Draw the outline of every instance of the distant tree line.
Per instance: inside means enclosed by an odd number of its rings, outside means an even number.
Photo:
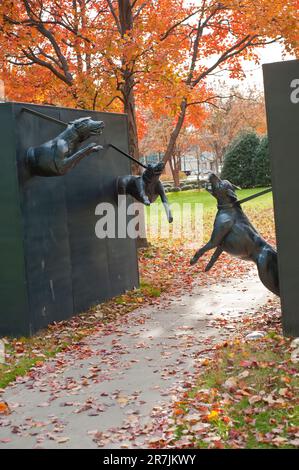
[[[246,132],[238,135],[238,136],[229,146],[224,156],[224,162],[221,174],[221,178],[230,180],[233,183],[243,188],[267,186],[271,185],[271,177],[268,140],[267,136],[260,137],[254,132]]]

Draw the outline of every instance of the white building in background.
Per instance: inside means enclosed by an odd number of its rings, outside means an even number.
[[[212,152],[202,152],[198,158],[193,155],[185,155],[181,157],[181,169],[187,176],[191,175],[195,175],[204,178],[208,173],[217,171],[216,170],[215,158]]]
[[[205,151],[200,154],[197,159],[193,152],[182,156],[180,159],[180,171],[185,173],[187,176],[191,176],[205,179],[210,172],[216,172],[216,167],[214,154],[210,152]],[[161,155],[153,154],[148,156],[140,158],[141,162],[145,164],[154,164],[158,163],[161,159]],[[169,163],[167,163],[165,168],[164,173],[172,179],[172,174]]]

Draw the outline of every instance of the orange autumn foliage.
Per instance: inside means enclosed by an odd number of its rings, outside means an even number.
[[[140,138],[145,132],[142,109],[147,106],[157,115],[169,115],[174,122],[165,154],[166,161],[172,155],[178,136],[188,122],[197,127],[201,125],[203,111],[196,111],[214,100],[214,92],[208,87],[207,78],[225,66],[233,78],[242,78],[242,59],[257,60],[256,49],[280,38],[288,51],[298,52],[298,0],[222,0],[197,0],[193,3],[180,0],[26,0],[20,1],[2,0],[0,7],[0,77],[5,81],[7,99],[69,106],[79,108],[128,112],[129,121],[130,151],[138,157],[138,126]]]

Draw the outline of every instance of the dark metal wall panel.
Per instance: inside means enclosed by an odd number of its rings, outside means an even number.
[[[0,184],[0,211],[1,215],[0,230],[0,297],[1,301],[0,318],[0,336],[16,334],[16,335],[29,334],[31,329],[26,285],[23,244],[23,236],[20,205],[17,173],[16,164],[16,156],[15,137],[16,131],[11,104],[2,104],[0,107],[0,118],[1,140],[0,155],[1,161]]]
[[[127,238],[107,239],[109,260],[108,261],[111,284],[111,296],[117,295],[122,292],[139,286],[139,274],[137,269],[138,264],[136,244],[136,240]],[[109,171],[111,175],[116,174],[120,176],[131,173],[131,166],[129,161],[113,149],[109,148],[106,157],[109,164]],[[126,152],[128,152],[128,142],[127,119],[122,119],[117,121],[117,129],[106,135],[106,139]],[[117,199],[115,185],[110,186],[114,192],[110,195],[113,199],[117,213],[118,208],[116,203]],[[127,196],[127,206],[133,203],[133,198]],[[118,216],[116,222],[116,233],[118,233]],[[131,219],[127,216],[127,221]]]
[[[299,79],[299,61],[289,61],[281,63],[268,64],[264,66],[264,79],[270,151],[272,170],[272,177],[277,238],[281,298],[283,315],[283,326],[285,334],[293,336],[299,336],[299,235],[298,201],[299,153],[299,103],[292,102],[291,95],[294,90],[291,85],[294,79]]]
[[[70,172],[65,176],[66,202],[67,217],[72,265],[72,279],[73,289],[74,311],[78,313],[103,300],[109,298],[109,284],[107,250],[106,241],[97,239],[95,232],[95,225],[96,221],[95,208],[101,196],[101,186],[105,169],[100,153],[90,155],[84,159]],[[60,119],[66,122],[91,114],[83,111],[61,110]],[[84,142],[84,146],[92,142],[100,143],[101,137],[94,137]],[[92,113],[95,120],[100,118]]]
[[[118,176],[130,173],[130,162],[113,150],[107,148],[84,159],[66,175],[61,177],[48,177],[32,176],[26,165],[26,155],[29,147],[39,145],[53,138],[63,131],[64,126],[25,112],[22,103],[0,105],[2,156],[3,165],[0,180],[0,203],[2,219],[0,238],[1,283],[0,288],[1,313],[0,320],[0,335],[28,335],[52,322],[65,319],[76,313],[84,311],[94,304],[119,294],[138,285],[138,266],[135,240],[127,239],[100,239],[96,237],[95,228],[99,216],[95,214],[96,206],[101,202],[113,204],[117,218],[116,180]],[[91,139],[103,145],[113,143],[128,151],[127,119],[125,115],[91,112],[25,104],[26,107],[63,121],[69,121],[92,113],[94,119],[105,121],[106,126],[103,136]]]
[[[32,321],[35,330],[40,328],[54,321],[62,320],[71,316],[73,312],[73,301],[71,275],[71,265],[65,196],[64,177],[50,177],[30,176],[26,169],[25,163],[27,150],[30,146],[37,146],[56,136],[62,130],[61,126],[22,111],[22,105],[14,105],[17,127],[17,156],[23,220],[24,243],[27,283]],[[32,108],[59,119],[59,111],[51,107],[33,106]]]
[[[90,156],[84,160],[65,177],[68,222],[72,265],[72,276],[74,307],[76,312],[82,311],[94,304],[132,288],[138,284],[138,273],[136,255],[136,245],[134,240],[126,239],[100,239],[96,237],[95,226],[99,217],[95,215],[96,206],[100,203],[113,203],[117,215],[115,187],[115,181],[118,175],[130,173],[130,162],[113,150],[106,149]],[[60,120],[67,122],[81,116],[90,115],[95,119],[104,121],[106,126],[102,136],[89,139],[86,144],[93,141],[105,146],[111,142],[127,150],[128,145],[127,140],[126,117],[123,115],[69,110],[61,109]]]

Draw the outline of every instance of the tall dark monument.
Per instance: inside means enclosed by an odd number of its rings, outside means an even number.
[[[95,233],[95,226],[99,217],[95,214],[95,207],[102,202],[110,202],[117,209],[115,197],[115,181],[118,176],[130,173],[130,162],[106,144],[113,142],[127,152],[128,148],[127,119],[125,115],[77,110],[44,106],[24,105],[20,103],[6,103],[0,105],[0,134],[1,144],[0,201],[1,219],[0,242],[0,335],[28,335],[54,321],[59,321],[86,310],[93,305],[119,294],[138,285],[138,270],[135,240],[127,238],[112,238],[98,239]],[[54,139],[65,129],[60,124],[24,111],[24,107],[67,123],[90,115],[94,121],[104,121],[105,129],[102,134],[95,132],[80,147],[90,147],[83,159],[77,158],[76,164],[69,171],[65,171],[63,159],[57,175],[46,176],[49,169],[45,168],[40,146]]]
[[[272,171],[272,178],[277,240],[279,273],[282,309],[282,315],[284,334],[291,336],[299,336],[299,213],[298,205],[299,175],[299,60],[289,61],[264,65],[264,79],[269,140]]]

